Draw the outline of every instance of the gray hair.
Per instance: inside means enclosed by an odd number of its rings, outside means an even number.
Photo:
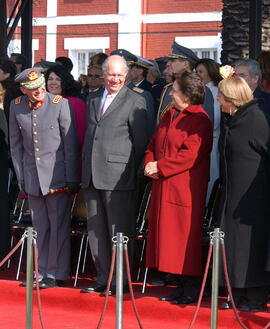
[[[126,61],[124,58],[124,57],[117,55],[112,55],[110,56],[108,56],[104,62],[103,61],[102,68],[103,72],[107,72],[108,68],[108,63],[111,57],[112,56],[117,56],[121,58],[125,67],[125,73],[127,73],[129,69]]]
[[[253,77],[258,76],[258,84],[260,84],[262,77],[261,69],[260,68],[259,64],[256,60],[252,59],[242,59],[238,61],[237,61],[235,65],[235,68],[239,66],[243,66],[248,67],[248,71],[250,76]]]
[[[158,66],[157,62],[153,60],[150,60],[153,64],[152,68],[151,66],[150,69],[154,78],[157,80],[161,78],[161,73]]]

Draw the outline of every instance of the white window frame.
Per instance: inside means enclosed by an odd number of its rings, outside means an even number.
[[[221,62],[220,61],[222,46],[221,34],[219,33],[215,36],[201,36],[181,37],[177,37],[176,36],[175,41],[179,44],[190,49],[196,53],[199,58],[201,58],[201,55],[203,51],[210,51],[210,58],[214,59],[219,63]],[[216,50],[217,54],[216,59],[214,57],[214,53]]]
[[[81,53],[89,54],[90,53],[103,52],[110,47],[110,38],[108,37],[91,37],[87,38],[65,38],[64,41],[64,49],[68,50],[68,57],[72,60],[73,64],[73,68],[72,73],[76,80],[81,72],[79,74],[78,59],[78,54]],[[85,66],[86,64],[85,70],[87,70],[87,64],[88,66],[87,60]],[[88,54],[87,57],[85,58],[88,58]]]

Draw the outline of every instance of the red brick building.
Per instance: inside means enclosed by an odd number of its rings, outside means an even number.
[[[74,61],[74,68],[73,73],[75,77],[85,72],[89,59],[94,53],[102,51],[108,53],[117,48],[124,48],[135,54],[151,59],[166,55],[170,50],[171,45],[174,40],[181,44],[194,50],[201,57],[209,57],[219,60],[221,45],[220,35],[221,25],[222,0],[166,0],[112,0],[108,1],[102,0],[33,0],[33,62],[38,62],[41,58],[54,61],[57,56],[68,56]],[[15,35],[15,39],[10,43],[9,52],[20,52],[20,42]]]

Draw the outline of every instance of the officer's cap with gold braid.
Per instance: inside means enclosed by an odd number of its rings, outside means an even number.
[[[183,46],[179,45],[178,43],[174,42],[172,45],[171,51],[169,55],[165,57],[167,57],[167,59],[176,59],[185,61],[186,60],[190,62],[190,63],[194,65],[196,62],[200,60],[192,50]]]
[[[148,69],[153,66],[153,63],[151,61],[139,56],[137,56],[137,62],[133,64],[135,65],[143,68],[144,68]]]
[[[45,83],[45,79],[43,74],[42,73],[43,68],[36,67],[34,68],[30,68],[26,69],[20,73],[15,76],[15,82],[19,82],[21,87],[28,89],[34,89],[38,88],[44,84]]]
[[[132,65],[137,61],[137,57],[128,51],[124,49],[117,49],[113,51],[112,51],[110,55],[118,55],[124,57],[124,58],[126,61],[128,66]]]

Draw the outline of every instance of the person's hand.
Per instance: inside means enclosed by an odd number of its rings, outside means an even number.
[[[23,195],[23,196],[27,197],[27,194],[25,190],[25,185],[24,181],[18,181],[18,186],[20,191]]]
[[[158,179],[159,177],[159,172],[157,164],[157,161],[153,162],[148,162],[145,167],[144,170],[144,175],[153,179]]]
[[[75,194],[79,192],[80,188],[80,187],[79,183],[75,182],[69,182],[66,184],[68,189],[68,193],[73,194]]]

